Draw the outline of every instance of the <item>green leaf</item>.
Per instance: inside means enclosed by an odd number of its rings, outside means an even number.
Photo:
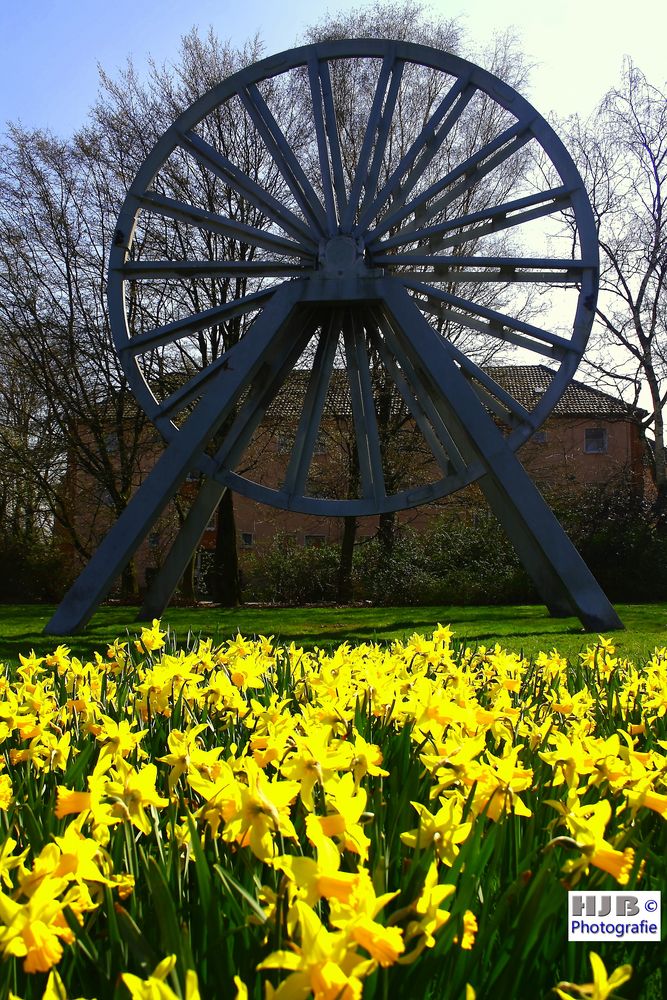
[[[129,913],[121,904],[116,903],[114,907],[118,931],[130,950],[141,969],[142,974],[149,975],[163,957],[156,952]]]
[[[224,885],[227,889],[232,888],[238,893],[247,904],[255,915],[262,923],[266,923],[266,916],[258,903],[236,879],[229,872],[225,871],[218,865],[214,865],[214,870]],[[243,917],[244,915],[242,909],[239,909]]]
[[[189,812],[187,818],[190,832],[192,853],[194,860],[199,896],[204,913],[209,914],[211,899],[211,878],[209,865],[201,845],[200,837],[193,817]]]
[[[145,870],[154,910],[160,933],[160,942],[164,949],[165,955],[176,954],[179,971],[179,979],[184,980],[186,970],[194,966],[187,941],[182,931],[172,894],[162,868],[153,857],[148,857],[141,851],[142,862]]]

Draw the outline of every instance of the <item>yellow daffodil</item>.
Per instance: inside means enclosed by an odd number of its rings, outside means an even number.
[[[0,774],[0,811],[7,811],[14,801],[14,793],[11,778],[8,774]]]
[[[70,658],[71,649],[62,644],[57,646],[55,650],[43,659],[47,666],[55,667],[58,674],[62,676],[68,669],[70,665]]]
[[[125,758],[137,749],[146,735],[146,730],[135,731],[133,723],[123,719],[117,721],[103,714],[101,716],[96,738],[102,745],[101,751],[96,770],[106,770],[113,762],[116,757]]]
[[[317,860],[301,856],[281,855],[271,860],[274,866],[285,873],[293,884],[299,895],[308,905],[315,906],[321,898],[335,899],[346,904],[350,903],[362,879],[369,879],[368,874],[364,871],[353,873],[339,871],[340,854],[333,844],[335,859],[325,854]]]
[[[364,789],[356,789],[352,773],[347,773],[338,781],[329,786],[327,792],[327,804],[328,810],[326,816],[308,816],[307,821],[307,833],[311,836],[310,830],[319,826],[324,835],[336,839],[342,848],[360,855],[362,861],[366,861],[370,842],[360,822],[361,817],[365,810],[368,795]]]
[[[122,974],[121,979],[128,990],[132,1000],[181,1000],[181,993],[171,989],[165,981],[176,966],[176,955],[171,955],[160,962],[146,981],[137,976],[127,973]],[[192,970],[187,970],[186,975],[185,993],[184,1000],[200,1000],[200,994],[197,974]]]
[[[129,821],[142,832],[147,835],[151,832],[151,824],[146,813],[146,807],[160,808],[168,805],[168,799],[160,796],[156,790],[155,784],[158,770],[154,764],[145,765],[138,772],[120,757],[116,762],[115,769],[111,770],[106,788],[106,794],[111,804],[111,813],[114,817]]]
[[[297,835],[289,816],[289,806],[297,796],[299,789],[298,783],[293,781],[270,781],[250,758],[247,763],[247,776],[248,784],[238,783],[239,804],[235,814],[228,819],[221,834],[223,840],[237,843],[240,847],[248,846],[260,860],[270,859],[277,854],[275,837],[281,835],[297,840]]]
[[[295,906],[300,934],[300,945],[292,944],[291,950],[276,950],[257,966],[258,970],[275,969],[286,969],[291,973],[275,991],[267,983],[267,1000],[302,1000],[312,992],[313,1000],[361,1000],[364,978],[377,966],[374,961],[365,959],[357,953],[355,944],[345,932],[329,932],[324,928],[317,915],[307,904],[297,901]]]
[[[156,652],[162,649],[165,645],[164,638],[167,632],[160,629],[160,621],[157,619],[153,619],[152,624],[150,628],[142,628],[140,639],[135,642],[136,649],[141,653],[145,651],[149,653]]]
[[[314,786],[318,783],[325,787],[337,773],[350,767],[353,755],[353,748],[348,744],[338,740],[332,744],[329,732],[324,726],[320,732],[308,737],[302,737],[298,735],[294,736],[295,749],[286,758],[280,769],[281,774],[288,779],[299,782],[301,799],[306,808],[310,811],[314,810],[313,795]]]
[[[6,837],[0,849],[0,879],[5,886],[11,890],[13,886],[9,873],[22,865],[28,853],[29,848],[25,848],[22,853],[17,855],[13,853],[19,842],[11,837]]]
[[[589,866],[592,865],[612,875],[620,885],[626,885],[634,864],[635,853],[632,848],[618,850],[604,838],[605,829],[611,818],[611,805],[606,798],[591,804],[580,803],[578,794],[573,790],[568,797],[567,804],[546,800],[550,805],[558,810],[582,853],[579,859],[567,861],[562,868],[563,872],[569,875],[575,875],[575,879],[588,872]]]
[[[158,761],[166,763],[171,767],[168,784],[170,795],[181,775],[193,772],[210,774],[223,750],[219,747],[206,751],[197,745],[197,738],[207,727],[206,723],[202,723],[184,732],[173,730],[169,733],[168,742],[170,754],[157,758]]]
[[[401,964],[412,964],[426,947],[431,948],[436,944],[435,935],[450,918],[450,912],[441,908],[443,902],[454,894],[456,888],[452,885],[439,884],[437,863],[433,861],[428,869],[422,891],[417,900],[403,911],[403,916],[409,918],[405,933],[405,940],[414,944],[410,952],[398,960]]]
[[[606,1000],[622,985],[632,977],[632,967],[626,964],[615,969],[609,978],[601,958],[596,953],[591,951],[589,957],[593,974],[593,982],[581,985],[561,981],[554,989],[555,993],[563,1000],[575,1000],[582,997],[592,1000]],[[575,990],[575,995],[572,994],[571,990]]]
[[[458,845],[467,839],[472,829],[472,822],[462,822],[463,804],[455,797],[441,798],[441,808],[434,815],[421,803],[413,801],[412,806],[416,810],[421,823],[417,829],[400,834],[402,842],[412,849],[424,850],[433,845],[437,857],[448,865],[452,865],[459,851]]]
[[[60,939],[65,935],[71,936],[68,926],[58,921],[62,914],[63,903],[56,898],[67,888],[67,880],[60,878],[43,879],[26,903],[18,903],[0,891],[0,949],[5,957],[24,958],[23,967],[26,972],[47,972],[60,961],[64,950]]]

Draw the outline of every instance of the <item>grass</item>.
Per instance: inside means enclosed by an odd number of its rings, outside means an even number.
[[[335,646],[344,641],[354,643],[406,638],[415,631],[429,633],[438,622],[451,625],[457,642],[475,646],[500,644],[528,656],[556,647],[561,654],[574,657],[595,639],[595,634],[586,633],[577,618],[550,618],[542,605],[458,607],[308,607],[304,608],[252,607],[225,609],[210,607],[168,609],[163,620],[182,642],[189,632],[211,636],[215,643],[239,632],[245,635],[273,635],[282,642],[294,641],[307,648]],[[0,661],[18,662],[18,654],[34,649],[40,656],[62,642],[71,647],[74,656],[85,657],[117,637],[138,633],[143,623],[137,618],[138,608],[107,604],[97,612],[83,635],[59,637],[43,636],[43,630],[55,609],[51,605],[1,605],[0,610]],[[614,634],[617,655],[640,661],[656,647],[667,646],[667,607],[663,604],[619,604],[617,608],[626,630]]]

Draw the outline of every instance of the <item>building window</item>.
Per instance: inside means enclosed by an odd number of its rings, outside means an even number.
[[[591,454],[599,454],[607,452],[607,430],[603,428],[585,428],[585,437],[584,452]]]
[[[534,443],[542,445],[547,443],[547,434],[546,430],[539,430],[534,433],[532,439]]]
[[[326,541],[326,536],[323,534],[306,534],[304,537],[304,545],[308,547],[320,547],[324,545]]]
[[[253,546],[254,542],[254,536],[252,532],[241,532],[240,534],[242,547],[249,548]]]

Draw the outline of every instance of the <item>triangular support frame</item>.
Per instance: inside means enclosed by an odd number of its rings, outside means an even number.
[[[309,283],[298,280],[284,283],[230,354],[189,416],[64,599],[44,631],[48,634],[69,635],[83,628],[191,470],[199,467],[204,473],[203,484],[145,598],[142,615],[149,618],[161,616],[226,487],[220,471],[233,466],[318,324],[312,302],[330,296],[305,291]],[[466,463],[483,469],[478,483],[552,616],[577,615],[587,630],[606,631],[623,627],[618,615],[448,350],[445,341],[426,320],[400,280],[381,278],[372,281],[373,296],[365,299],[364,308],[382,313],[385,356],[407,358],[446,430],[447,440],[439,443],[450,452],[453,444]],[[207,454],[207,448],[237,405],[239,409],[214,457]],[[359,327],[347,334],[348,353],[359,359],[363,344]],[[363,404],[364,385],[361,379],[359,405]]]

